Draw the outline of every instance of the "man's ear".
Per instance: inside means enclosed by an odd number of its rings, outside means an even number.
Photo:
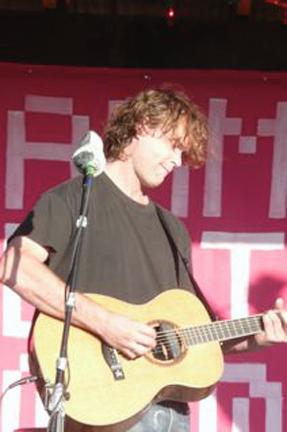
[[[136,137],[140,137],[144,136],[149,133],[149,127],[148,127],[146,122],[142,122],[142,123],[137,125],[136,128]]]
[[[131,140],[133,141],[125,147],[122,151],[119,158],[122,161],[127,161],[129,159],[133,152],[133,150],[136,144],[137,137],[135,137]]]

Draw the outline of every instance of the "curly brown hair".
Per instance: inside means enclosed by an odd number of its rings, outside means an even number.
[[[184,162],[194,167],[199,167],[206,161],[207,135],[207,121],[205,116],[200,110],[188,97],[185,93],[176,90],[163,88],[145,90],[139,93],[134,97],[126,100],[117,106],[116,106],[104,131],[103,137],[105,153],[108,160],[114,161],[122,157],[124,148],[127,147],[143,127],[152,130],[159,128],[163,134],[171,133],[175,135],[178,124],[183,121],[184,127],[183,136],[180,137],[180,141],[184,144]]]

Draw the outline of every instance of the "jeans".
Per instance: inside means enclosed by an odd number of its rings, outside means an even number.
[[[165,402],[167,403],[157,404],[150,407],[140,420],[140,421],[126,431],[129,432],[190,432],[190,426],[189,411],[187,407],[182,404],[178,404],[171,402]]]
[[[160,402],[159,404],[151,405],[137,423],[130,428],[125,430],[125,432],[189,432],[190,430],[189,409],[187,404],[180,403],[169,401],[165,402]],[[83,424],[73,422],[69,417],[66,417],[65,422],[65,431],[70,432],[94,432],[94,428]],[[97,429],[98,432],[101,428]]]

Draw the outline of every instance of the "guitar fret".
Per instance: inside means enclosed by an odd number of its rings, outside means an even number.
[[[222,341],[232,339],[257,333],[262,330],[262,326],[261,322],[262,318],[262,315],[255,315],[255,316],[244,318],[214,322],[206,324],[188,328],[181,330],[184,332],[185,344],[192,345],[199,344],[214,341]]]
[[[201,335],[200,327],[198,326],[195,330],[195,336],[198,343],[204,342],[203,341]]]
[[[206,326],[206,330],[208,337],[208,341],[213,341],[214,339],[214,335],[213,328],[209,325]]]
[[[230,326],[228,321],[223,321],[222,324],[224,336],[228,339],[234,337],[231,331]]]
[[[239,330],[242,334],[243,333],[245,332],[245,328],[243,323],[242,320],[239,320]]]
[[[186,345],[193,345],[192,338],[192,332],[191,328],[186,328],[184,329],[183,329]]]
[[[204,326],[203,328],[204,340],[206,342],[210,341],[209,340],[208,327]]]
[[[231,323],[230,321],[230,332],[233,337],[237,337],[236,336],[238,333],[238,329],[236,325],[236,321],[232,321]]]
[[[204,327],[200,327],[199,329],[201,333],[201,338],[202,342],[207,342],[206,336],[205,329]]]
[[[201,329],[202,331],[202,336],[203,342],[208,342],[208,339],[206,331],[206,327],[204,326],[203,325]]]
[[[195,344],[200,343],[200,341],[198,333],[198,328],[194,328],[196,329],[193,329],[193,340]]]
[[[182,329],[181,335],[183,340],[184,345],[191,345],[190,340],[189,333],[189,329]]]
[[[211,341],[219,340],[221,337],[222,332],[221,331],[220,327],[217,325],[212,326],[210,325],[211,334],[212,338],[211,336]]]

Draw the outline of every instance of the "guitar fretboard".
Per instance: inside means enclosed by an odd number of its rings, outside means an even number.
[[[206,324],[177,329],[171,329],[158,332],[157,341],[160,344],[167,344],[167,346],[177,346],[182,344],[188,346],[215,341],[223,341],[242,337],[252,335],[259,333],[263,330],[262,320],[263,314],[260,314],[238,319],[218,321]]]
[[[255,334],[262,331],[262,314],[260,314],[249,317],[231,320],[220,321],[198,326],[181,329],[181,337],[183,337],[184,341],[188,345],[194,345],[196,344],[214,341],[222,341]]]

